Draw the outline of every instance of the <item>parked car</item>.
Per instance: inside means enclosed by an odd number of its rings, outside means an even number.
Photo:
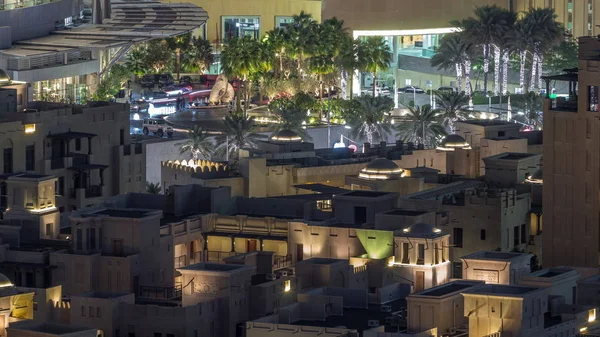
[[[179,80],[179,83],[182,84],[191,84],[192,82],[192,80],[190,76],[181,76]]]
[[[454,92],[457,90],[453,87],[449,86],[441,86],[436,90],[439,92],[447,92],[449,93]]]
[[[156,118],[148,118],[143,120],[143,124],[142,126],[144,135],[148,135],[151,131],[155,135],[159,137],[163,137],[165,133],[167,134],[170,139],[173,135],[173,128],[169,125],[167,123],[164,119]]]
[[[144,87],[152,88],[154,85],[155,84],[154,79],[154,75],[144,75],[140,81],[141,86]]]
[[[398,88],[397,92],[408,93],[413,93],[413,92],[417,94],[424,94],[425,92],[424,90],[418,87],[414,86],[405,86],[407,87]]]
[[[159,85],[164,86],[170,85],[174,83],[174,80],[171,74],[161,74],[159,77],[158,81]]]

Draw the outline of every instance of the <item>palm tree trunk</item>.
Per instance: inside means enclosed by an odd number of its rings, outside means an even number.
[[[500,62],[501,54],[499,46],[493,45],[494,49],[494,96],[498,96],[500,92],[501,91],[499,86],[500,68]]]
[[[466,59],[463,64],[464,68],[465,86],[465,94],[470,97],[471,95],[471,81],[470,77],[471,65],[471,61],[470,59]]]
[[[376,78],[377,72],[376,68],[373,72],[373,97],[376,97]]]
[[[319,74],[319,99],[320,105],[319,122],[321,122],[323,117],[323,75],[321,74]]]
[[[456,76],[457,84],[459,92],[462,91],[462,72],[461,65],[458,63],[455,64],[456,72]]]
[[[181,52],[179,48],[177,49],[176,50],[176,67],[177,75],[176,79],[179,80],[180,76],[180,58]]]
[[[246,79],[245,81],[244,79],[244,96],[245,100],[244,105],[244,115],[247,116],[247,111],[249,107],[249,93],[248,89],[249,84],[247,83],[250,82]]]
[[[347,86],[348,88],[347,82],[348,76],[347,72],[343,69],[342,68],[341,75],[341,81],[340,85],[342,93],[342,97],[343,99],[347,99]]]
[[[238,81],[236,96],[236,108],[237,112],[238,112],[242,111],[241,104],[242,87],[242,83],[240,79],[238,77],[237,83]]]
[[[503,65],[502,72],[503,70],[502,82],[501,91],[504,95],[508,93],[508,77],[509,57],[509,52],[506,48],[503,53]]]
[[[534,46],[532,59],[531,72],[531,79],[529,85],[529,89],[530,93],[535,91],[537,77],[536,73],[538,69],[539,53],[539,47],[536,42]]]
[[[349,99],[352,99],[353,97],[353,84],[354,74],[354,70],[353,70],[348,74],[349,84]]]
[[[522,94],[524,93],[525,81],[525,72],[526,60],[527,52],[526,50],[522,50],[519,52],[520,56],[520,64],[519,81],[520,93]]]
[[[540,89],[543,88],[542,78],[541,78],[543,74],[543,55],[540,53],[538,56],[538,64],[537,75],[538,93]]]
[[[490,45],[488,44],[484,44],[483,47],[483,51],[484,55],[483,58],[483,62],[484,80],[483,78],[484,84],[484,91],[487,96],[487,84],[489,68],[489,57]]]

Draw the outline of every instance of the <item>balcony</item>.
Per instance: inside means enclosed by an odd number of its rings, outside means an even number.
[[[203,252],[199,251],[193,254],[189,259],[187,255],[182,255],[174,258],[174,268],[180,268],[184,267],[188,265],[202,262],[202,253]]]
[[[171,300],[181,298],[182,292],[182,287],[181,283],[177,283],[174,287],[161,287],[141,286],[139,287],[137,296],[141,298],[152,299],[156,299]]]
[[[285,268],[292,266],[292,258],[291,254],[289,254],[284,256],[282,255],[274,255],[273,258],[273,269],[275,270]]]
[[[71,188],[70,191],[70,197],[73,199],[77,199],[78,197],[93,198],[101,197],[103,194],[103,186],[97,185],[93,185],[87,188],[77,188],[79,189]]]

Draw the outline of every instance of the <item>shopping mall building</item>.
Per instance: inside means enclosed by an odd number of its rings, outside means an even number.
[[[393,51],[392,65],[386,74],[382,74],[378,79],[391,87],[395,83],[399,87],[411,85],[423,88],[445,86],[457,86],[454,72],[439,71],[430,66],[430,61],[444,34],[452,33],[456,28],[449,22],[472,16],[475,6],[495,5],[521,13],[531,7],[554,7],[558,19],[574,37],[598,34],[599,30],[597,26],[600,22],[600,0],[427,0],[385,0],[375,1],[353,0],[322,0],[322,19],[336,17],[344,21],[355,37],[364,36],[383,36]],[[509,90],[513,92],[519,77],[509,73]],[[482,78],[471,78],[475,90],[483,87]],[[363,77],[361,85],[366,88],[372,79],[367,75]],[[491,75],[488,87],[493,85]]]

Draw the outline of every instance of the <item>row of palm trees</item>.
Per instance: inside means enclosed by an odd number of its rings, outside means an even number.
[[[292,95],[302,90],[317,93],[322,100],[326,87],[337,87],[341,79],[343,83],[352,83],[353,70],[372,72],[375,78],[377,73],[387,68],[392,58],[390,49],[381,37],[371,37],[360,39],[353,39],[342,21],[335,18],[325,20],[321,23],[316,22],[309,13],[302,12],[292,17],[293,21],[284,28],[276,28],[266,33],[262,40],[257,40],[250,37],[232,38],[221,53],[221,63],[223,71],[231,78],[238,78],[243,89],[243,98],[246,103],[253,94],[251,90],[253,84],[260,83],[263,87],[276,85],[278,88],[268,90],[272,96],[288,91],[289,83],[293,81],[295,89]],[[302,88],[302,82],[310,82],[311,79],[315,81],[317,88]],[[342,97],[348,97],[347,85],[342,85]],[[373,86],[373,95],[375,95],[375,80]],[[238,99],[238,110],[242,109]],[[352,97],[352,89],[350,85],[350,97]]]
[[[432,66],[446,70],[455,69],[457,81],[462,89],[464,79],[466,95],[471,95],[471,87],[470,80],[473,64],[481,60],[482,64],[484,91],[488,92],[487,84],[491,61],[494,61],[494,86],[493,91],[495,95],[506,93],[508,81],[508,70],[511,57],[518,57],[519,63],[519,85],[521,92],[536,91],[542,87],[541,78],[543,71],[544,55],[567,37],[563,25],[556,20],[556,15],[552,8],[531,8],[527,11],[522,13],[516,13],[494,5],[476,7],[473,17],[452,23],[459,28],[459,32],[444,36],[438,51],[431,61]],[[530,76],[528,91],[526,87],[526,79],[527,65],[530,65],[529,72]]]

